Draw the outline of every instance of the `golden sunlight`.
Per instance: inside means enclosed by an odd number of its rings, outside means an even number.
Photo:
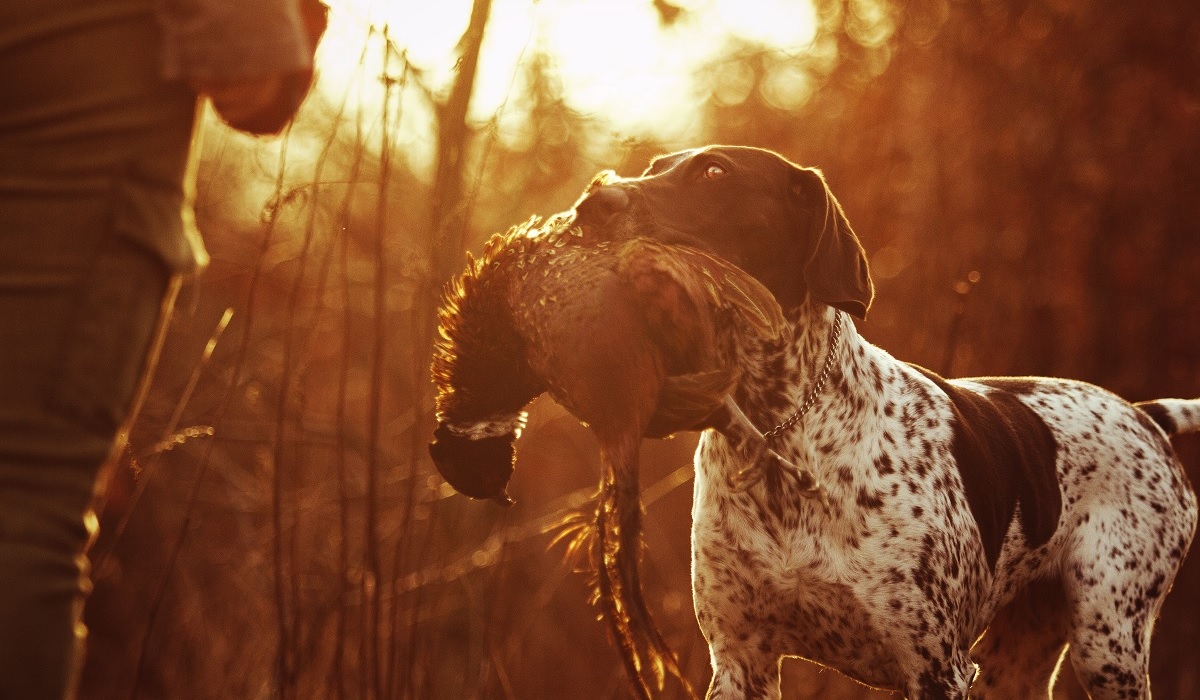
[[[519,65],[539,53],[548,59],[552,76],[561,83],[565,99],[574,110],[602,119],[620,134],[682,141],[696,131],[697,105],[708,97],[696,75],[734,42],[760,44],[790,55],[808,50],[815,34],[816,13],[808,0],[676,0],[671,4],[683,10],[676,22],[664,23],[651,0],[494,0],[485,36],[471,109],[471,118],[484,122],[506,107],[506,100],[520,84]],[[380,58],[361,59],[370,27],[386,27],[392,41],[422,73],[424,84],[435,91],[444,88],[452,74],[456,56],[455,47],[469,19],[471,0],[334,0],[330,28],[318,57],[324,91],[340,93],[356,80],[379,75]],[[361,88],[357,100],[371,101]]]

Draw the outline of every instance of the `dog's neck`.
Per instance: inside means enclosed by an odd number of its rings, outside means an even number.
[[[883,377],[888,376],[889,355],[862,338],[847,314],[811,301],[789,315],[794,319],[791,336],[777,347],[763,346],[747,365],[737,399],[752,422],[764,433],[783,423],[811,398],[811,404],[803,415],[771,441],[775,449],[828,488],[828,495],[850,510],[859,492],[875,483],[878,477],[874,467],[883,446]],[[833,353],[824,387],[817,389],[823,366]],[[833,324],[838,324],[839,336],[834,343]]]
[[[872,378],[886,374],[887,354],[863,340],[848,315],[823,304],[810,302],[789,314],[790,330],[781,341],[762,344],[749,352],[734,399],[753,424],[764,433],[783,423],[812,397],[811,406],[797,421],[768,442],[777,453],[820,483],[822,496],[805,498],[800,484],[780,471],[743,490],[730,480],[738,471],[751,467],[733,445],[718,434],[705,434],[697,456],[696,498],[707,507],[731,507],[745,509],[775,537],[818,519],[826,540],[851,542],[861,530],[862,511],[858,498],[876,498],[881,486],[873,465],[885,448],[881,412],[883,387]],[[832,351],[830,368],[823,387],[815,391],[822,370]],[[834,323],[840,331],[834,343]],[[772,504],[792,504],[773,510]],[[826,547],[813,541],[811,547]]]
[[[788,420],[807,405],[812,404],[796,423],[797,428],[810,416],[827,410],[843,400],[861,396],[868,344],[858,334],[853,323],[846,314],[824,304],[809,301],[788,314],[792,326],[781,342],[762,345],[752,350],[739,390],[738,401],[762,431],[766,432]]]

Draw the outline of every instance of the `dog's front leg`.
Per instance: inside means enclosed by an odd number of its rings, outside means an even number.
[[[930,658],[925,660],[927,664],[924,668],[912,669],[918,671],[910,681],[905,696],[907,700],[967,700],[971,683],[978,670],[977,666],[971,661],[964,650],[947,659]]]
[[[780,655],[763,652],[758,644],[742,643],[735,649],[710,647],[713,675],[705,700],[780,700]]]

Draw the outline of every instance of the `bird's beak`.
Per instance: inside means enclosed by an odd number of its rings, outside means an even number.
[[[512,507],[516,502],[508,495],[506,490],[502,490],[501,492],[491,497],[491,500],[505,507]]]

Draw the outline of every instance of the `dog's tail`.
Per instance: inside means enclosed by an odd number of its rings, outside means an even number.
[[[1200,432],[1200,399],[1159,399],[1136,403],[1135,406],[1146,414],[1170,436],[1187,433]]]

